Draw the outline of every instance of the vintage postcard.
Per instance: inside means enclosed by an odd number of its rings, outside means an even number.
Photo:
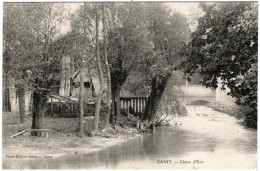
[[[258,2],[241,1],[203,2],[194,1],[190,2],[177,1],[157,2],[57,2],[3,2],[2,61],[2,169],[31,170],[37,169],[46,170],[53,169],[57,170],[102,169],[110,170],[125,169],[160,170],[198,169],[217,170],[222,169],[257,170],[257,111],[258,61]]]

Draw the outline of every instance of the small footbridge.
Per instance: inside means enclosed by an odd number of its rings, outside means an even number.
[[[208,103],[215,102],[216,100],[216,91],[215,89],[207,88],[201,85],[191,85],[187,86],[181,86],[182,91],[185,93],[185,101],[187,105],[205,104]]]

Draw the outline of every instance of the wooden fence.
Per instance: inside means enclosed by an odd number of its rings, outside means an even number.
[[[139,113],[143,112],[145,108],[146,102],[149,99],[146,97],[120,97],[121,110],[122,109],[126,111],[124,112],[131,113]],[[49,103],[50,103],[50,107],[52,110],[52,105],[57,104],[60,109],[64,107],[65,108],[69,111],[71,112],[75,110],[77,108],[74,106],[79,104],[75,101],[70,99],[66,99],[65,97],[60,96],[57,98],[57,96],[51,96]],[[9,98],[9,94],[8,90],[5,90],[3,94],[3,111],[11,111],[10,101]],[[56,100],[57,101],[53,101],[53,98],[57,99]]]
[[[148,99],[148,97],[120,97],[120,106],[125,112],[130,113],[139,113],[143,112],[145,108],[146,102]],[[65,107],[67,109],[71,112],[75,110],[73,109],[76,109],[75,105],[78,105],[78,102],[72,100],[64,97],[62,96],[52,96],[51,101],[52,104],[54,104],[58,105],[59,108]],[[52,98],[56,98],[56,103],[52,101]],[[95,101],[92,102],[94,103],[87,103],[90,104],[95,104]]]
[[[121,110],[122,109],[126,111],[124,112],[131,113],[138,113],[143,112],[145,108],[146,102],[148,99],[148,97],[120,97]]]

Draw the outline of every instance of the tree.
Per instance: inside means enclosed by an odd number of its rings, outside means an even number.
[[[183,113],[185,109],[184,110],[184,105],[183,103],[185,99],[185,94],[181,89],[179,86],[183,85],[184,82],[185,84],[185,78],[183,78],[183,72],[182,72],[178,70],[177,71],[173,71],[170,77],[167,82],[167,85],[163,93],[161,101],[159,107],[160,114],[157,114],[157,117],[161,115],[173,115],[177,113],[180,115],[186,114],[188,113]]]
[[[84,110],[83,95],[83,90],[84,86],[83,79],[83,67],[84,69],[83,62],[83,58],[82,61],[80,68],[80,85],[79,102],[79,107],[80,109],[78,130],[79,130],[79,137],[83,138],[82,137],[84,136],[83,129],[84,129],[83,126]],[[86,39],[86,22],[84,21],[83,31],[84,39]],[[83,9],[84,17],[85,19],[86,11],[85,6],[86,6],[84,2]],[[76,48],[78,51],[78,47],[76,44]]]
[[[35,37],[31,35],[30,30],[29,17],[28,13],[23,12],[28,9],[30,4],[23,4],[25,5],[16,4],[14,5],[10,3],[6,3],[4,6],[4,61],[4,72],[3,76],[5,81],[11,84],[15,84],[15,81],[19,80],[19,84],[15,85],[18,91],[18,98],[20,102],[19,104],[20,118],[20,123],[23,123],[24,119],[23,118],[25,114],[24,97],[24,92],[25,88],[23,84],[24,82],[25,71],[23,63],[25,59],[24,56],[32,55],[36,54],[38,50]],[[31,51],[31,54],[29,54],[28,48],[33,48],[34,51]],[[40,15],[37,16],[41,19],[43,17]],[[19,30],[20,32],[17,31],[16,28],[20,28]],[[30,11],[31,13],[34,11]],[[10,82],[8,81],[13,80]]]
[[[208,87],[217,87],[217,79],[221,77],[222,83],[222,89],[229,88],[230,90],[229,95],[237,99],[236,103],[249,109],[242,112],[245,112],[245,118],[250,120],[252,124],[256,125],[257,115],[257,58],[258,33],[257,30],[258,26],[257,15],[257,3],[249,2],[236,2],[228,3],[216,3],[212,5],[201,4],[201,6],[206,14],[199,19],[199,23],[196,31],[192,35],[192,39],[188,46],[183,51],[183,56],[187,56],[183,66],[186,73],[193,74],[200,67],[204,76],[202,84]]]
[[[22,81],[20,81],[19,84],[16,84],[16,88],[18,93],[16,94],[18,94],[19,106],[20,120],[20,124],[23,124],[24,123],[25,111],[25,89],[23,85],[24,85]]]
[[[116,117],[116,125],[120,124],[119,123],[120,113],[120,91],[128,76],[134,67],[147,56],[147,52],[149,52],[151,48],[148,38],[148,34],[147,24],[144,13],[144,3],[118,3],[116,4],[111,4],[108,8],[108,21],[109,26],[108,31],[108,61],[110,65],[111,79],[112,99],[114,106],[114,116],[110,117],[112,118]]]
[[[95,56],[95,44],[93,40],[94,40],[95,34],[94,36],[95,30],[95,15],[96,9],[94,5],[89,3],[84,3],[84,4],[80,6],[78,10],[73,14],[71,16],[70,21],[71,27],[71,31],[74,35],[73,39],[74,44],[71,46],[75,46],[75,50],[72,54],[71,52],[73,70],[80,70],[80,74],[86,67],[87,69],[90,74],[90,71],[94,69],[96,70],[95,65],[96,67],[95,62],[93,59]],[[81,97],[82,93],[80,93],[79,103],[80,105],[80,110],[78,126],[78,132],[80,137],[83,137],[83,121],[84,111],[83,113],[84,100],[82,96]],[[83,81],[81,85],[81,91],[83,88]],[[81,74],[81,79],[83,79],[82,76]]]
[[[4,6],[4,44],[5,48],[4,57],[4,72],[7,77],[13,77],[17,80],[19,80],[19,85],[30,88],[33,92],[33,112],[32,129],[40,129],[42,125],[42,116],[44,115],[46,103],[48,99],[49,88],[53,81],[53,76],[55,75],[57,66],[59,66],[59,58],[46,56],[46,51],[43,51],[43,47],[49,43],[51,38],[54,40],[57,38],[58,34],[56,29],[60,28],[60,24],[64,18],[62,7],[62,4],[48,3],[49,4],[33,3],[6,3]],[[55,21],[50,21],[50,23],[55,25],[55,30],[45,26],[47,19],[51,18],[55,17]],[[26,71],[30,71],[32,73],[28,79],[26,75]],[[51,7],[55,12],[51,14],[47,12]]]
[[[96,18],[96,22],[95,20],[96,28],[96,60],[98,73],[99,79],[99,83],[100,87],[98,92],[97,97],[95,109],[94,127],[94,130],[97,131],[98,131],[98,126],[100,111],[100,106],[101,100],[103,93],[103,74],[101,66],[100,58],[99,53],[99,15],[98,10],[99,6],[97,2],[96,7],[96,14],[95,12]]]
[[[154,3],[147,8],[149,19],[148,17],[149,25],[149,31],[152,42],[154,46],[153,52],[154,50],[153,56],[149,56],[147,60],[147,64],[149,75],[151,82],[151,89],[144,113],[144,115],[142,119],[147,121],[149,126],[153,122],[156,116],[162,96],[167,84],[169,78],[173,70],[177,70],[182,60],[179,53],[183,45],[188,42],[190,30],[189,31],[189,26],[185,17],[178,13],[174,13],[170,10],[160,4]]]
[[[145,97],[149,95],[150,87],[150,81],[149,77],[146,76],[149,75],[147,68],[142,65],[146,65],[145,64],[140,62],[133,68],[126,81],[122,88],[122,91],[128,94],[125,96],[127,96]]]
[[[102,3],[102,16],[103,32],[104,49],[104,54],[106,70],[107,84],[107,114],[105,116],[105,128],[108,128],[109,124],[111,108],[111,83],[110,70],[108,62],[107,51],[107,43],[106,38],[107,40],[106,28],[106,23],[104,3]]]
[[[82,138],[84,134],[83,133],[83,124],[84,110],[83,112],[84,106],[83,99],[82,97],[84,84],[83,83],[83,65],[82,68],[80,70],[80,86],[79,101],[79,106],[80,110],[79,119],[79,124],[78,129],[79,127],[78,131],[79,129],[79,137],[81,137]]]

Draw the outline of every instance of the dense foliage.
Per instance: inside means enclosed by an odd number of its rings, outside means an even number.
[[[18,80],[23,78],[27,70],[31,71],[33,79],[38,78],[37,86],[45,87],[49,84],[46,72],[51,73],[59,67],[59,59],[55,56],[54,58],[49,56],[50,46],[59,36],[60,25],[65,16],[63,12],[63,4],[43,3],[42,4],[36,3],[5,3],[4,6],[3,32],[4,58],[3,62],[4,66],[4,77],[7,81],[8,76],[14,77]]]
[[[32,114],[33,112],[32,128],[36,129],[41,128],[42,123],[41,119],[45,112],[46,103],[48,99],[49,91],[50,86],[54,83],[55,77],[59,68],[60,58],[63,54],[53,56],[50,54],[51,48],[51,44],[60,36],[59,32],[61,27],[61,23],[66,16],[64,11],[63,4],[59,3],[4,3],[3,26],[3,62],[4,80],[8,86],[14,83],[18,91],[20,119],[20,123],[23,123],[23,117],[25,112],[24,107],[24,88],[29,88],[33,93],[33,105]]]
[[[182,15],[178,13],[172,11],[168,8],[158,3],[154,3],[147,8],[148,13],[149,29],[149,33],[151,41],[154,46],[153,51],[153,55],[148,57],[150,58],[146,60],[145,68],[146,67],[148,72],[148,76],[147,76],[150,80],[150,85],[151,89],[146,107],[145,112],[143,119],[147,120],[151,123],[156,116],[160,101],[162,97],[164,91],[167,85],[168,80],[171,75],[172,71],[177,69],[183,59],[179,54],[182,47],[184,45],[188,42],[190,33],[189,25],[186,18]]]
[[[256,124],[257,118],[257,66],[258,36],[257,3],[247,2],[226,2],[224,3],[215,3],[212,5],[201,5],[205,13],[205,15],[199,19],[197,30],[192,33],[192,39],[189,45],[183,50],[183,55],[187,56],[184,66],[186,73],[193,74],[199,69],[204,75],[202,84],[208,87],[212,87],[216,88],[218,83],[216,79],[221,78],[223,87],[224,90],[226,87],[230,89],[229,95],[236,98],[236,102],[244,108],[245,119],[250,120],[251,124]]]

